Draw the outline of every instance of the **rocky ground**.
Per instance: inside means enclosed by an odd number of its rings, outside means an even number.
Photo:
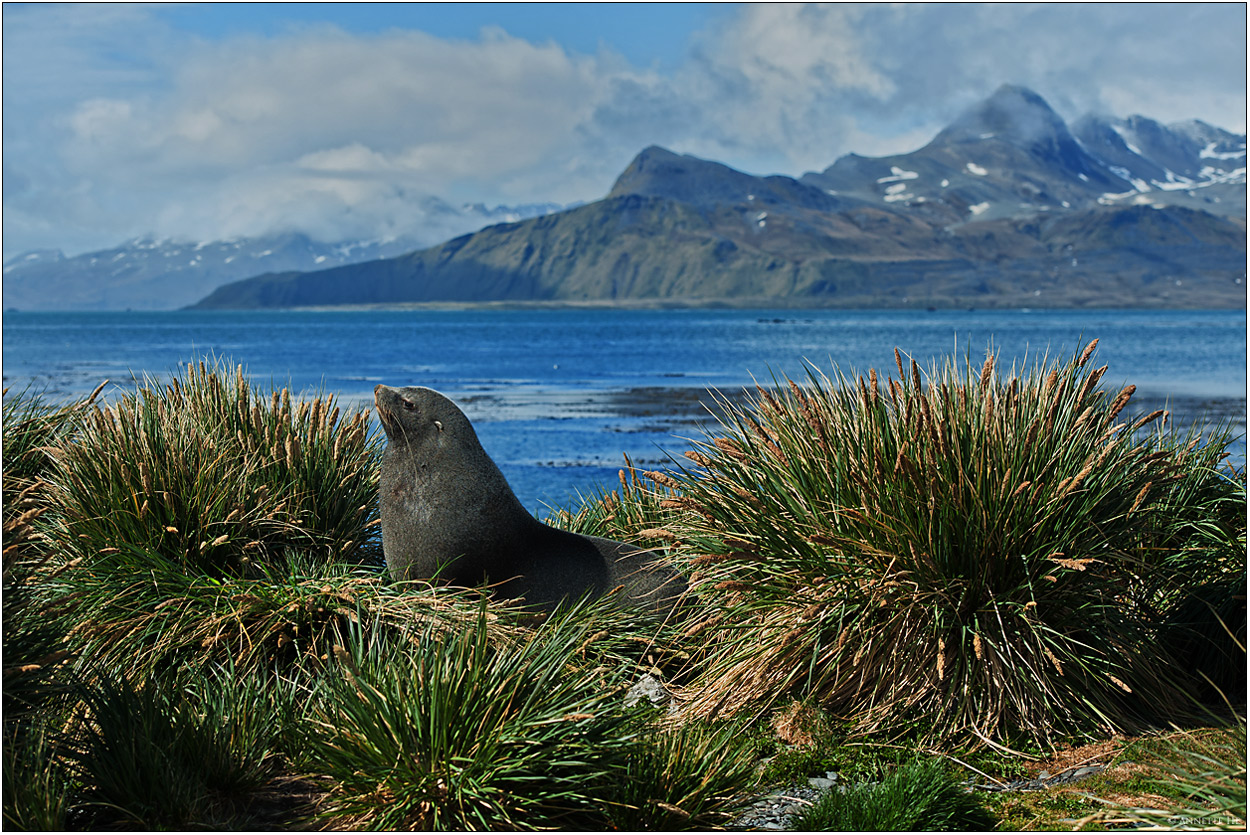
[[[733,821],[729,828],[735,830],[762,830],[781,831],[792,830],[791,817],[817,801],[827,791],[845,790],[847,783],[835,772],[826,772],[825,777],[809,777],[806,785],[792,785],[770,791],[754,802],[748,810]],[[1093,761],[1086,764],[1069,766],[1054,773],[1045,769],[1039,770],[1036,778],[1000,781],[984,776],[968,779],[967,784],[970,790],[992,792],[1040,791],[1081,781],[1103,772],[1106,768],[1105,762]]]
[[[1057,752],[1047,760],[1036,763],[1036,776],[1029,779],[1001,780],[979,772],[965,782],[969,790],[998,793],[1009,792],[1042,791],[1082,781],[1105,771],[1116,752],[1124,744],[1122,738]],[[822,776],[808,776],[807,782],[774,788],[762,793],[747,809],[729,824],[729,829],[744,831],[755,830],[784,831],[793,829],[790,818],[817,801],[825,792],[843,790],[850,784],[838,772],[828,771]],[[673,710],[672,695],[662,683],[649,674],[644,674],[627,692],[624,699],[627,706],[645,699],[660,709]]]

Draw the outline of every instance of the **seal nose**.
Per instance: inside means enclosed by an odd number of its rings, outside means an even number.
[[[382,384],[377,384],[374,389],[375,397],[379,394],[388,387]]]

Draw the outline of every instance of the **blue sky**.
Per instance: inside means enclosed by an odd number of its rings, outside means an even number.
[[[752,173],[793,175],[824,168],[845,153],[880,155],[918,149],[959,112],[1007,82],[1031,86],[1069,120],[1091,110],[1119,116],[1141,114],[1167,122],[1196,118],[1242,133],[1246,127],[1246,7],[1242,4],[300,4],[5,4],[3,8],[4,258],[35,248],[58,248],[70,255],[147,235],[197,241],[295,230],[323,240],[385,237],[422,227],[432,200],[509,205],[597,200],[637,152],[651,143],[715,160]]]
[[[174,25],[213,39],[250,33],[274,38],[313,24],[331,24],[359,34],[374,34],[397,28],[420,29],[441,38],[471,40],[478,38],[484,25],[498,26],[514,36],[538,43],[553,41],[573,52],[593,53],[604,47],[617,51],[635,65],[673,67],[682,59],[693,33],[705,28],[714,19],[732,14],[732,4],[702,3],[511,3],[209,3],[169,7],[157,13]]]

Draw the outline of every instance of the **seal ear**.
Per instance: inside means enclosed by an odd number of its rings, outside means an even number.
[[[443,429],[443,425],[440,421],[436,420],[432,421],[440,433]]]

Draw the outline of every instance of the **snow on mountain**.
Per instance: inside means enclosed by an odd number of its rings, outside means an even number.
[[[1132,187],[1102,194],[1098,201],[1105,205],[1128,202],[1156,206],[1184,204],[1223,214],[1245,214],[1244,186],[1246,182],[1246,138],[1195,120],[1169,125],[1141,116],[1120,119],[1087,115],[1074,124],[1074,133],[1090,153],[1101,159],[1112,172]]]
[[[478,203],[455,207],[435,197],[423,201],[425,224],[407,235],[382,240],[321,242],[296,233],[217,241],[192,242],[141,236],[113,248],[67,257],[55,249],[23,253],[5,260],[3,271],[3,304],[6,309],[47,310],[172,309],[189,305],[223,284],[258,274],[321,269],[401,255],[495,223],[513,222],[562,209],[554,203],[490,208]]]

